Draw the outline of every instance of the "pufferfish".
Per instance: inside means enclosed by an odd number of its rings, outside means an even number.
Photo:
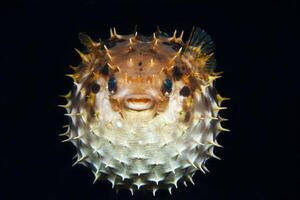
[[[136,33],[125,35],[119,35],[114,28],[110,30],[110,38],[104,41],[94,42],[87,34],[79,33],[79,39],[86,48],[84,54],[75,48],[82,60],[78,67],[70,66],[76,73],[67,75],[74,80],[74,88],[64,97],[68,100],[66,105],[61,105],[68,111],[65,115],[70,117],[70,124],[65,126],[67,130],[63,135],[69,137],[64,141],[71,141],[77,150],[77,160],[74,164],[80,163],[91,169],[95,176],[95,182],[100,179],[111,181],[112,187],[129,189],[132,194],[139,189],[151,190],[154,194],[159,189],[167,189],[170,193],[180,182],[187,186],[187,182],[194,184],[192,178],[196,171],[208,172],[205,162],[211,157],[219,159],[214,153],[214,147],[222,147],[217,142],[216,138],[221,131],[230,131],[221,126],[221,122],[227,119],[219,117],[219,111],[226,108],[221,106],[221,101],[229,99],[220,96],[216,91],[214,84],[215,80],[220,77],[220,73],[215,73],[214,43],[206,32],[199,28],[194,27],[187,42],[183,42],[183,32],[178,36],[176,30],[172,37],[158,29],[152,36],[146,36]]]

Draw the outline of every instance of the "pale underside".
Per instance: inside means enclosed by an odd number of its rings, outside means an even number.
[[[140,112],[128,111],[126,118],[122,118],[118,113],[113,111],[109,105],[109,101],[106,93],[99,93],[97,97],[98,108],[103,108],[99,117],[98,123],[86,124],[86,117],[89,113],[83,109],[79,108],[69,110],[72,113],[81,113],[81,115],[72,114],[71,134],[71,138],[79,137],[77,140],[72,140],[73,144],[77,146],[79,159],[81,163],[92,168],[96,178],[106,178],[115,186],[123,186],[132,190],[138,189],[142,186],[152,189],[177,187],[177,181],[192,181],[192,177],[195,171],[199,169],[205,172],[205,161],[213,155],[213,148],[216,143],[215,139],[219,132],[218,125],[220,121],[218,117],[218,106],[213,96],[214,92],[212,86],[205,88],[205,93],[197,92],[194,99],[196,103],[192,112],[192,119],[189,125],[180,122],[183,118],[182,109],[182,103],[183,97],[177,95],[173,95],[167,110],[149,121],[149,116],[145,112],[142,117]]]

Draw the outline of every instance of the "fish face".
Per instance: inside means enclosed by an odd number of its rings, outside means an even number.
[[[115,81],[116,88],[113,90],[108,89],[111,95],[110,94],[111,103],[114,104],[118,101],[118,105],[114,105],[112,106],[121,112],[134,111],[142,112],[151,110],[153,115],[164,111],[167,107],[173,87],[172,83],[173,79],[165,70],[172,64],[171,59],[178,52],[163,44],[153,44],[153,41],[149,42],[140,41],[135,37],[131,36],[127,36],[129,42],[122,42],[117,44],[112,48],[107,50],[112,59],[109,61],[109,65],[117,69],[112,76]],[[108,86],[111,85],[109,81]]]
[[[221,121],[226,120],[219,116],[219,111],[225,108],[220,103],[228,98],[221,97],[216,91],[214,84],[215,80],[221,76],[214,72],[215,62],[213,55],[213,44],[210,37],[201,29],[197,28],[192,31],[189,41],[183,42],[182,38],[183,33],[177,38],[176,30],[172,37],[158,30],[150,38],[139,34],[119,35],[112,29],[110,38],[102,42],[96,42],[86,35],[80,34],[80,40],[89,50],[84,54],[77,50],[82,60],[80,66],[74,69],[76,73],[69,75],[74,81],[74,89],[65,97],[69,103],[62,106],[67,110],[70,121],[67,132],[63,134],[68,136],[67,141],[71,141],[77,149],[77,160],[75,164],[80,163],[90,168],[95,175],[95,181],[102,179],[110,181],[114,187],[129,189],[132,193],[137,190],[142,189],[152,190],[154,194],[159,189],[166,189],[170,191],[180,183],[192,182],[192,177],[197,170],[206,171],[205,163],[210,157],[218,158],[213,151],[214,147],[220,147],[216,140],[219,133],[226,130],[221,125]]]

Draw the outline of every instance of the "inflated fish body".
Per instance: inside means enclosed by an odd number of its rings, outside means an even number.
[[[85,54],[77,50],[83,62],[77,67],[72,67],[76,73],[69,75],[74,81],[74,88],[69,94],[65,96],[68,102],[64,106],[70,119],[70,124],[66,126],[68,130],[64,135],[68,136],[67,141],[71,141],[77,149],[77,160],[75,164],[80,163],[90,168],[95,175],[95,181],[99,179],[107,179],[117,188],[126,188],[133,192],[139,189],[150,189],[155,195],[156,189],[167,189],[171,192],[172,187],[177,187],[178,182],[186,183],[186,181],[192,182],[192,177],[197,170],[206,171],[205,162],[212,157],[218,158],[213,152],[215,146],[221,146],[215,141],[220,131],[228,131],[219,124],[224,120],[218,115],[219,111],[225,108],[220,105],[224,98],[217,93],[214,87],[214,82],[220,75],[213,72],[215,65],[213,44],[210,37],[201,28],[194,28],[187,42],[182,41],[183,31],[178,38],[175,32],[172,37],[158,30],[149,38],[136,33],[128,35],[118,35],[115,29],[111,30],[111,38],[102,42],[95,42],[85,34],[80,34],[80,40],[88,48]]]

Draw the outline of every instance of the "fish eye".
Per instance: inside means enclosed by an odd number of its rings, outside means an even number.
[[[108,81],[108,88],[109,92],[113,94],[114,93],[116,92],[117,88],[117,81],[114,76],[111,76]]]
[[[172,89],[172,84],[173,86],[172,80],[171,80],[167,78],[167,79],[164,80],[162,87],[162,91],[164,94],[165,95],[169,95],[171,93]]]

